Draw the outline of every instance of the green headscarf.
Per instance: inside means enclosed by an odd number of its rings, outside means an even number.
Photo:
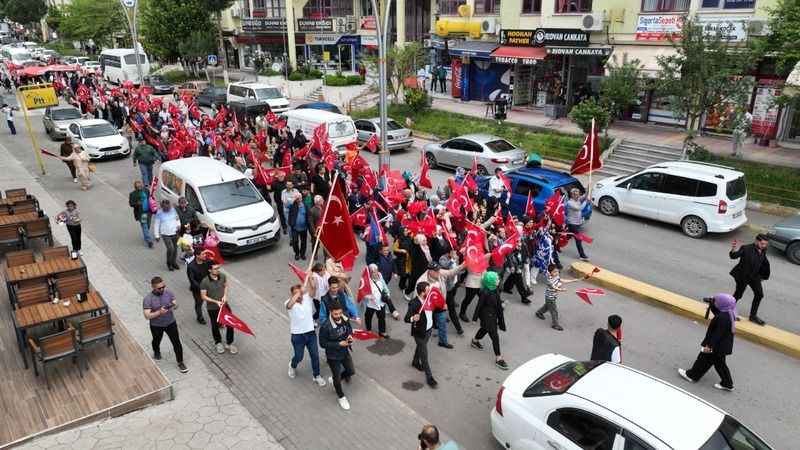
[[[487,290],[492,291],[496,290],[498,283],[498,274],[492,271],[488,271],[484,273],[481,282],[481,287]]]

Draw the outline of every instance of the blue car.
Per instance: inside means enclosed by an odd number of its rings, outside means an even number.
[[[297,106],[295,109],[314,109],[326,111],[331,112],[338,114],[342,114],[341,110],[335,105],[330,103],[322,102],[314,102],[312,103],[308,103]]]
[[[562,195],[566,195],[574,187],[586,192],[580,181],[567,173],[540,167],[524,167],[505,172],[511,183],[511,197],[508,208],[515,217],[523,218],[529,192],[533,192],[534,203],[537,213],[544,211],[545,202],[557,191]],[[477,177],[479,196],[488,197],[489,176]],[[588,221],[592,213],[592,207],[591,202],[587,202],[583,212],[584,219]]]

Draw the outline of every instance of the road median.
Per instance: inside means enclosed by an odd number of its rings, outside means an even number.
[[[630,297],[668,310],[691,319],[699,321],[706,321],[705,316],[707,307],[705,303],[663,289],[605,269],[600,268],[599,272],[594,273],[589,281]],[[746,320],[737,322],[736,329],[737,336],[800,359],[800,335],[795,334],[769,325],[760,326]],[[571,265],[571,269],[577,276],[585,276],[592,272],[594,265],[584,262],[575,262]]]

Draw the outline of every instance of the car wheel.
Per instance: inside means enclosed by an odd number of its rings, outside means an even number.
[[[692,238],[698,239],[704,237],[707,232],[707,226],[705,222],[699,217],[691,215],[684,218],[681,222],[681,226],[684,233],[688,236]]]
[[[619,211],[618,203],[613,198],[608,196],[603,196],[605,197],[600,198],[598,206],[602,214],[609,216],[618,215]]]
[[[482,165],[478,165],[477,168],[477,175],[482,176],[488,176],[489,174],[488,170]]]
[[[438,163],[435,157],[432,153],[428,152],[425,156],[427,162],[430,169],[433,169],[437,167]]]
[[[796,264],[800,264],[800,242],[794,242],[787,247],[786,252],[787,257],[792,263]]]

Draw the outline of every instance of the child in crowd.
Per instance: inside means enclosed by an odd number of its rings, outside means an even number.
[[[558,321],[558,313],[556,301],[558,296],[558,292],[567,290],[562,285],[578,281],[577,279],[561,279],[559,270],[555,263],[548,266],[548,271],[546,275],[545,303],[535,314],[538,319],[545,320],[544,312],[550,312],[551,318],[551,327],[559,332],[563,330]]]

